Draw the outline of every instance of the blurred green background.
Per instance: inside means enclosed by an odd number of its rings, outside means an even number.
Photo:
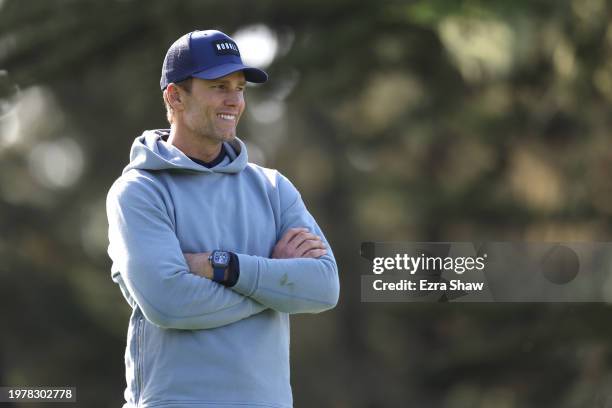
[[[0,385],[76,385],[79,403],[70,406],[119,407],[125,385],[123,359],[129,307],[110,278],[104,196],[127,162],[130,144],[145,129],[167,127],[158,83],[164,54],[175,38],[194,29],[216,28],[235,36],[247,61],[265,68],[272,79],[265,85],[247,89],[247,110],[238,129],[254,162],[283,171],[297,186],[333,246],[341,273],[341,302],[335,310],[314,316],[295,316],[292,321],[292,381],[296,407],[368,408],[373,407],[612,407],[612,309],[604,304],[361,304],[359,244],[364,241],[418,240],[609,241],[612,229],[612,4],[604,0],[378,1],[319,0],[187,1],[0,0],[0,297],[3,322],[0,331]]]

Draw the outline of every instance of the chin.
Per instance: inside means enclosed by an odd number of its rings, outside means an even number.
[[[222,137],[221,140],[224,142],[230,142],[236,138],[236,133],[228,135]]]
[[[236,135],[235,133],[231,134],[222,134],[218,133],[211,136],[205,136],[208,140],[215,141],[220,143],[225,142],[229,142],[235,139]]]

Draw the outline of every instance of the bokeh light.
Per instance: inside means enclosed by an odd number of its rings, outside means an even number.
[[[42,184],[46,187],[54,189],[66,188],[71,186],[77,182],[83,170],[84,160],[83,152],[81,148],[74,139],[64,137],[56,140],[41,142],[36,145],[32,150],[29,156],[29,164],[32,175]]]
[[[244,27],[235,32],[232,36],[236,42],[240,50],[241,56],[245,64],[260,68],[267,68],[272,62],[277,54],[278,44],[278,38],[270,28],[262,24],[258,24]]]

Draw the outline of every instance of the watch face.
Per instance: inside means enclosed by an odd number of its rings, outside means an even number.
[[[229,255],[227,252],[223,251],[218,251],[214,253],[213,258],[213,263],[222,266],[220,265],[226,266],[229,262]]]

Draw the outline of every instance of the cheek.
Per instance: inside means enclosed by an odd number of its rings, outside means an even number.
[[[185,116],[186,122],[192,126],[195,124],[198,116],[197,112],[196,112],[192,109],[186,109],[185,112]]]
[[[184,114],[186,124],[192,129],[197,129],[211,122],[212,118],[206,115],[209,115],[206,110],[203,110],[196,106],[192,106],[185,110],[185,116]]]

